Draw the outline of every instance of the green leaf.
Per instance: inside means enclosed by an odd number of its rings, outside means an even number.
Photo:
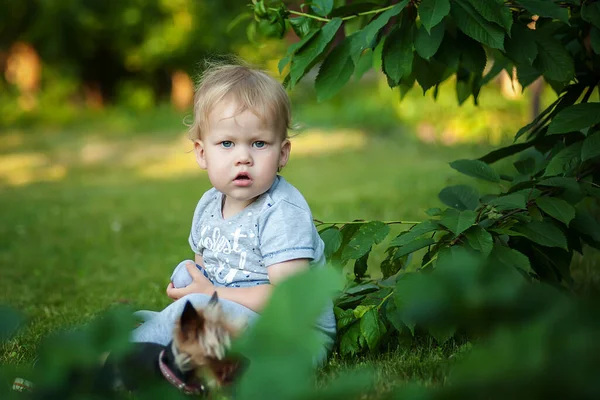
[[[500,264],[512,268],[517,268],[529,274],[536,274],[531,267],[528,257],[518,251],[504,246],[498,245],[494,245],[492,252],[490,254],[490,259],[491,259]]]
[[[342,243],[337,251],[333,254],[331,259],[332,263],[340,266],[344,266],[347,262],[349,258],[345,256],[345,248],[348,244],[352,238],[359,229],[362,224],[351,223],[353,224],[345,224],[340,230],[342,237]]]
[[[348,81],[351,77],[354,71],[354,64],[350,56],[350,44],[347,38],[343,43],[338,46],[326,57],[319,70],[315,83],[315,88],[317,92],[318,103],[324,101],[330,98],[338,92]]]
[[[581,153],[581,161],[586,161],[594,158],[600,156],[600,132],[596,132],[596,133],[587,137],[583,142]]]
[[[461,51],[460,58],[461,66],[465,68],[477,77],[481,78],[487,62],[487,56],[481,44],[461,34],[458,40],[461,44]]]
[[[429,62],[424,59],[417,54],[414,57],[412,70],[417,81],[423,90],[423,94],[425,94],[427,90],[441,82],[446,66],[438,60],[433,59]]]
[[[468,0],[469,4],[484,18],[488,21],[493,22],[504,28],[506,32],[510,33],[513,22],[511,11],[505,4],[504,0]]]
[[[355,63],[355,72],[354,77],[356,81],[359,81],[362,77],[368,70],[372,68],[373,62],[373,52],[371,49],[367,49],[361,54],[359,59]]]
[[[446,15],[448,15],[450,11],[450,4],[449,0],[422,0],[418,8],[418,13],[422,24],[427,31],[431,33],[433,27],[434,27],[440,23]]]
[[[370,251],[369,251],[355,261],[354,266],[354,272],[355,278],[359,280],[362,279],[367,271],[368,267],[368,258],[370,254]]]
[[[589,1],[582,5],[581,11],[581,15],[582,19],[593,24],[596,28],[600,28],[600,4],[597,2],[589,2]]]
[[[543,175],[544,177],[558,175],[569,172],[581,164],[581,153],[583,142],[580,141],[573,144],[562,150],[553,157],[551,159]]]
[[[546,17],[560,20],[568,24],[569,22],[569,16],[568,9],[560,7],[559,5],[551,1],[547,0],[516,0],[520,4],[533,14],[537,15],[541,17]]]
[[[337,227],[332,226],[320,232],[320,236],[323,241],[325,246],[324,253],[326,258],[328,259],[340,248],[342,241],[342,234]]]
[[[469,210],[460,211],[453,209],[447,209],[442,215],[440,220],[440,224],[444,225],[449,229],[457,236],[461,233],[466,230],[470,227],[475,223],[477,217],[477,213],[473,211]]]
[[[334,1],[332,0],[312,0],[311,3],[311,7],[314,12],[318,15],[324,17],[325,17],[330,14],[332,10],[334,5]]]
[[[409,230],[401,234],[391,241],[390,246],[402,246],[407,244],[425,233],[429,233],[436,230],[440,228],[439,224],[435,221],[430,220],[426,220],[416,225]]]
[[[358,231],[357,231],[343,251],[344,257],[352,259],[358,259],[369,251],[373,244],[378,244],[386,237],[390,230],[389,226],[382,222],[378,221],[374,221],[361,225]]]
[[[593,103],[581,103],[569,106],[558,113],[549,125],[548,134],[561,134],[580,130],[594,125],[600,122],[600,103],[595,102]]]
[[[460,159],[449,163],[452,168],[468,176],[485,180],[492,182],[499,182],[500,180],[499,174],[491,167],[487,164],[479,160]]]
[[[424,212],[426,213],[426,214],[430,216],[436,216],[440,215],[442,211],[441,209],[436,207],[437,208],[430,208]]]
[[[575,216],[575,208],[564,200],[557,198],[545,196],[536,199],[536,203],[540,209],[552,217],[564,223],[568,226],[570,222]]]
[[[489,201],[487,204],[494,206],[500,211],[503,211],[517,209],[526,209],[526,199],[524,195],[520,193],[512,193],[502,196],[500,196]]]
[[[576,209],[576,215],[570,226],[578,231],[583,234],[590,236],[596,242],[600,243],[600,225],[596,219],[588,212],[580,208]]]
[[[467,35],[479,42],[483,43],[492,48],[503,50],[504,46],[504,31],[497,25],[484,19],[466,0],[453,0],[451,12],[458,28]]]
[[[429,327],[428,331],[434,338],[438,342],[439,346],[443,344],[453,337],[456,332],[456,326],[450,326],[446,327]]]
[[[541,181],[537,184],[542,186],[559,187],[569,191],[577,192],[581,190],[577,182],[574,178],[562,177],[551,177],[553,178],[548,178]]]
[[[597,54],[600,54],[600,28],[594,26],[593,25],[590,31],[590,40],[593,51]]]
[[[516,63],[521,64],[532,65],[538,54],[538,48],[535,39],[535,32],[532,30],[520,24],[514,24],[512,28],[512,33],[511,38],[508,38],[505,43],[506,53],[508,57]],[[517,73],[519,75],[519,68]]]
[[[415,49],[418,54],[425,59],[428,59],[434,55],[438,50],[445,34],[445,24],[443,21],[436,25],[428,32],[423,24],[419,29],[415,38]]]
[[[380,322],[376,308],[372,308],[364,314],[360,321],[360,329],[361,333],[365,338],[370,350],[372,351],[376,349],[378,345],[380,340],[385,333],[385,327]]]
[[[374,305],[358,305],[353,311],[355,318],[359,319],[363,317],[366,312],[367,314],[367,312],[375,307]]]
[[[335,36],[342,23],[341,18],[334,18],[321,28],[321,30],[302,48],[295,54],[292,60],[292,65],[290,71],[290,84],[292,88],[304,75],[312,65],[314,61],[320,57],[331,42]]]
[[[538,55],[534,63],[534,67],[541,71],[546,78],[554,81],[563,82],[568,82],[574,77],[575,73],[574,60],[563,44],[552,37],[540,34],[536,36],[536,41],[538,45]]]
[[[394,255],[395,259],[402,257],[406,255],[414,252],[420,249],[431,245],[435,243],[435,240],[431,238],[425,238],[421,239],[417,239],[405,245],[398,248]]]
[[[394,29],[386,38],[383,49],[382,58],[383,71],[391,82],[397,85],[402,77],[410,74],[412,68],[413,56],[413,52],[412,45],[413,41],[412,34],[413,28],[411,24],[406,23],[399,28]]]
[[[567,250],[567,242],[565,234],[556,226],[548,222],[532,221],[524,225],[519,225],[512,228],[517,232],[521,233],[530,240],[541,245],[549,247],[558,247]]]
[[[456,185],[447,187],[441,190],[438,196],[441,201],[448,206],[460,210],[474,210],[479,204],[479,192],[470,186],[466,185]]]
[[[292,28],[296,34],[299,38],[303,38],[307,35],[314,30],[318,30],[319,25],[315,19],[303,16],[294,18],[290,18],[289,21]]]
[[[380,30],[388,23],[391,18],[399,14],[408,4],[410,0],[403,0],[390,9],[382,13],[374,19],[367,25],[362,30],[363,34],[362,41],[356,43],[363,48],[359,48],[361,53],[364,48],[370,47],[373,41],[377,35]]]
[[[356,323],[351,325],[351,326],[347,331],[342,334],[340,341],[340,352],[344,355],[350,354],[351,355],[357,354],[361,351],[358,343],[359,337],[361,334],[360,323]]]
[[[481,252],[485,257],[492,251],[493,245],[493,240],[492,236],[489,232],[478,225],[474,225],[465,232],[465,236],[469,245],[474,249]]]
[[[344,328],[352,323],[357,320],[352,309],[344,310],[338,307],[334,307],[334,312],[336,320],[336,326],[338,331],[340,331]]]

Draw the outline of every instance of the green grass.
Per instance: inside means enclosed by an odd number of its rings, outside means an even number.
[[[183,117],[163,107],[147,118],[117,110],[98,115],[87,122],[78,120],[68,126],[9,130],[0,149],[0,258],[0,304],[6,303],[24,313],[30,323],[21,333],[0,348],[0,364],[30,364],[42,337],[58,329],[83,323],[115,304],[127,303],[136,308],[161,309],[170,302],[164,292],[172,269],[181,260],[192,255],[187,242],[193,210],[198,199],[210,186],[206,174],[197,168],[170,168],[174,165],[192,165],[193,160],[180,123]],[[384,108],[380,119],[376,107],[370,104],[367,111],[352,103],[353,115],[340,115],[339,121],[326,123],[322,115],[336,116],[334,109],[318,114],[319,106],[309,106],[299,115],[305,126],[323,127],[326,136],[345,126],[363,128],[361,146],[321,151],[302,152],[293,147],[291,160],[282,174],[303,193],[311,207],[314,218],[325,221],[349,221],[353,219],[419,221],[426,219],[425,209],[442,206],[436,195],[444,186],[466,182],[478,185],[483,192],[498,191],[500,187],[478,183],[450,169],[448,162],[461,158],[475,158],[493,148],[484,143],[449,146],[421,143],[412,133],[418,123],[409,120],[404,126],[397,115]],[[383,393],[394,386],[416,381],[426,385],[443,385],[454,356],[463,348],[439,348],[432,344],[406,346],[381,355],[348,360],[335,355],[321,373],[321,379],[327,380],[346,370],[367,364],[374,368]],[[372,267],[381,261],[385,243],[375,250],[369,261]],[[1,176],[3,162],[10,159],[17,165],[13,171]],[[152,169],[166,172],[159,178],[145,172]],[[357,120],[377,121],[372,130]],[[62,171],[56,176],[46,176],[54,167]],[[22,176],[20,184],[10,183],[10,178]],[[393,225],[395,233],[408,226]]]

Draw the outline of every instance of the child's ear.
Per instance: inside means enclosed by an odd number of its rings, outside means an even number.
[[[291,142],[287,139],[286,139],[282,142],[281,147],[281,151],[280,155],[279,168],[283,168],[287,164],[291,150]]]
[[[203,169],[207,169],[206,157],[204,145],[202,141],[198,139],[194,141],[194,150],[196,155],[196,159],[199,166]]]
[[[198,338],[199,334],[202,330],[204,326],[205,321],[204,316],[195,309],[191,303],[192,302],[187,301],[184,308],[180,318],[180,330],[182,335],[184,339],[194,339]]]

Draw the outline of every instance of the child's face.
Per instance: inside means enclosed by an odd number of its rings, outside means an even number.
[[[265,126],[261,119],[249,110],[243,112],[236,115],[238,108],[237,103],[225,99],[215,106],[209,115],[208,122],[208,128],[200,140],[195,140],[195,148],[197,160],[201,168],[206,169],[212,185],[218,190],[226,195],[227,206],[240,211],[269,189],[277,175],[278,168],[285,166],[288,160],[290,151],[290,142],[271,126]]]

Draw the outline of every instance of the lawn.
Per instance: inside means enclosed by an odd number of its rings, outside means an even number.
[[[170,302],[164,292],[172,269],[179,261],[192,256],[187,242],[193,210],[198,199],[210,186],[206,174],[197,167],[181,121],[183,116],[162,107],[151,115],[136,115],[113,110],[69,126],[16,128],[2,134],[0,154],[0,304],[5,303],[22,312],[29,321],[27,328],[0,348],[0,364],[29,365],[35,357],[36,347],[44,336],[57,329],[87,322],[95,315],[118,303],[128,303],[135,308],[160,309]],[[484,140],[469,144],[442,145],[438,140],[427,144],[417,138],[418,123],[391,110],[368,106],[361,110],[356,100],[346,106],[353,111],[336,118],[334,113],[326,123],[322,118],[324,106],[310,106],[299,114],[302,127],[292,141],[292,157],[282,175],[302,192],[310,205],[315,218],[324,221],[349,221],[355,219],[397,221],[420,221],[426,218],[425,209],[442,205],[436,195],[446,185],[473,181],[451,169],[447,163],[455,159],[478,157],[493,148]],[[442,385],[453,356],[461,349],[452,345],[442,348],[430,344],[412,345],[381,355],[349,360],[335,355],[321,373],[324,379],[362,363],[374,366],[380,383],[386,388],[413,380],[429,385]],[[522,113],[512,124],[518,127],[526,110],[521,102],[513,106]],[[383,245],[370,260],[375,266],[382,258]],[[483,190],[498,191],[499,187],[481,186]],[[373,121],[373,129],[360,121]],[[451,110],[441,109],[439,113],[452,114]],[[394,225],[395,230],[407,229],[402,225]]]

